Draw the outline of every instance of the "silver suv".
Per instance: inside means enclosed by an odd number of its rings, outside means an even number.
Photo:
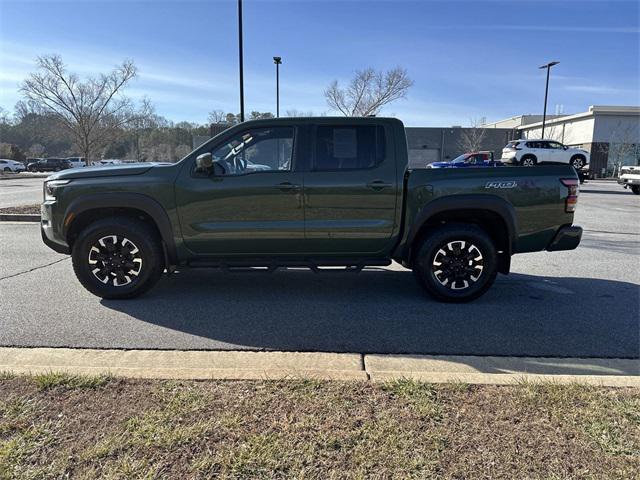
[[[546,140],[522,139],[509,142],[502,151],[502,162],[516,164],[524,166],[532,166],[542,163],[560,163],[573,165],[576,170],[581,168],[589,162],[589,152],[582,149],[574,148],[566,146],[554,140]]]

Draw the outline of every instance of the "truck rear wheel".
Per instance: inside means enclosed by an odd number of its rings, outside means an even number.
[[[637,195],[640,195],[640,185],[632,185],[631,188],[632,192]]]
[[[163,254],[159,238],[151,227],[141,222],[125,217],[112,217],[96,221],[84,229],[73,244],[72,257],[74,271],[81,284],[94,295],[108,299],[123,299],[137,297],[156,284],[164,269]]]
[[[415,258],[413,269],[419,284],[434,298],[439,301],[459,303],[472,301],[485,293],[492,285],[497,274],[496,248],[488,234],[478,226],[466,224],[449,224],[438,228],[424,238]]]

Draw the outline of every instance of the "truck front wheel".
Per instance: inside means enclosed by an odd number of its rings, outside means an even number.
[[[108,299],[123,299],[137,297],[157,283],[164,269],[163,255],[160,241],[155,231],[148,224],[126,217],[112,217],[95,221],[84,229],[73,244],[72,255],[73,268],[81,284],[94,295]]]
[[[441,227],[428,234],[417,247],[418,251],[413,266],[414,273],[420,285],[436,300],[457,303],[468,302],[481,296],[491,287],[497,274],[496,248],[488,234],[478,226],[466,224],[449,224]]]

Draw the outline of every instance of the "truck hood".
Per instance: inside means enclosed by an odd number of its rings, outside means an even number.
[[[59,180],[83,178],[88,178],[133,175],[137,175],[142,174],[148,171],[156,165],[167,165],[167,163],[153,163],[142,163],[122,165],[95,166],[75,168],[61,171],[50,176],[47,180]]]

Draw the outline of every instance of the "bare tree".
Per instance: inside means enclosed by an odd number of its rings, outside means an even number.
[[[481,122],[480,120],[472,119],[470,128],[462,129],[458,145],[460,149],[465,152],[478,152],[482,147],[483,142],[486,135],[486,129],[480,128]]]
[[[209,124],[217,124],[226,123],[227,118],[226,117],[227,114],[222,110],[217,109],[210,112],[209,111],[208,120]]]
[[[270,119],[275,117],[273,113],[269,112],[265,112],[253,111],[249,114],[249,119],[251,120],[266,119]]]
[[[185,144],[181,144],[175,147],[175,160],[178,160],[183,158],[189,154],[192,150],[191,146]]]
[[[30,157],[34,157],[38,158],[44,156],[46,150],[44,146],[38,143],[31,145],[28,150],[28,153]]]
[[[545,128],[545,139],[557,141],[563,143],[563,129],[561,125],[550,125]]]
[[[313,117],[314,113],[311,111],[301,111],[297,109],[293,109],[287,110],[285,114],[286,117]]]
[[[405,69],[397,67],[386,72],[378,71],[371,68],[356,72],[354,77],[347,88],[341,88],[337,80],[333,81],[325,91],[324,95],[330,108],[338,111],[347,117],[376,115],[386,105],[398,99],[405,98],[409,88],[413,85],[413,81],[409,78]]]
[[[149,99],[144,98],[136,113],[132,118],[130,122],[126,125],[127,129],[131,131],[133,139],[133,154],[138,162],[144,161],[143,154],[140,143],[140,139],[143,132],[158,127],[161,121],[155,113],[155,110]]]
[[[625,125],[619,121],[611,134],[609,144],[600,144],[600,150],[607,155],[609,165],[613,165],[611,172],[611,176],[615,176],[620,170],[623,165],[628,164],[637,165],[640,160],[640,125]],[[609,167],[606,172],[609,173]]]
[[[78,148],[88,163],[93,154],[110,136],[113,131],[128,124],[138,117],[142,113],[135,110],[132,101],[120,93],[132,78],[136,76],[137,70],[133,62],[128,59],[110,73],[87,78],[83,81],[75,74],[68,72],[60,56],[56,55],[48,55],[37,58],[38,71],[31,74],[21,85],[21,90],[28,104],[36,108],[42,113],[51,113],[58,117],[73,135]]]
[[[8,111],[2,107],[0,107],[0,124],[10,124],[10,116]]]

